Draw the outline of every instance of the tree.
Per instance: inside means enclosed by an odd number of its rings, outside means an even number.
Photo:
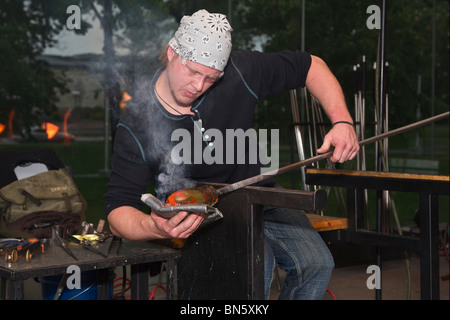
[[[416,121],[416,107],[418,103],[417,87],[418,75],[422,77],[421,105],[424,106],[422,116],[430,116],[431,84],[431,74],[432,1],[406,0],[387,1],[386,16],[386,60],[389,64],[390,121],[400,123]],[[306,1],[305,50],[323,58],[336,75],[343,87],[347,102],[351,106],[355,82],[353,70],[353,66],[361,61],[361,57],[365,55],[368,62],[367,79],[368,114],[373,116],[374,98],[374,72],[371,65],[377,60],[379,30],[368,30],[366,22],[369,16],[366,12],[367,7],[375,4],[381,6],[381,1],[364,0],[328,1]],[[241,0],[240,5],[241,9],[237,14],[242,24],[242,29],[246,31],[244,43],[251,44],[250,40],[258,35],[267,40],[263,44],[263,51],[277,51],[287,49],[295,50],[300,49],[301,31],[301,0],[280,1],[272,0]],[[447,111],[449,98],[448,89],[448,32],[449,6],[448,1],[436,0],[436,113]],[[289,105],[288,96],[282,100],[273,100],[268,104]],[[279,119],[279,108],[262,108],[266,113],[266,109],[277,109],[275,113],[266,118]]]
[[[64,82],[53,74],[46,63],[38,59],[44,48],[53,44],[53,35],[59,32],[60,24],[52,22],[50,18],[44,13],[45,1],[30,1],[26,3],[19,0],[2,0],[0,4],[0,62],[0,72],[1,76],[0,81],[0,122],[5,123],[9,113],[14,110],[19,129],[24,129],[29,133],[31,126],[38,123],[43,115],[49,115],[57,109],[55,105],[57,90],[65,92]]]

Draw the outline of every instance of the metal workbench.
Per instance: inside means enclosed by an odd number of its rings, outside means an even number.
[[[385,247],[404,250],[419,254],[420,258],[421,299],[426,300],[439,299],[439,220],[438,216],[439,210],[439,196],[449,196],[449,176],[387,172],[356,171],[346,170],[333,170],[308,168],[306,172],[306,180],[308,184],[342,187],[347,190],[348,229],[334,231],[327,234],[327,239],[334,242],[338,241],[351,242],[376,247],[378,251],[377,263],[380,268],[382,263],[380,249]],[[418,212],[420,229],[420,236],[412,236],[391,234],[382,231],[381,226],[383,218],[381,205],[378,196],[384,190],[411,193],[417,193],[419,204]],[[364,189],[371,189],[377,191],[376,216],[376,230],[367,230],[364,225]],[[376,298],[381,300],[381,288],[376,290]]]
[[[28,263],[23,256],[15,262],[0,261],[0,275],[2,286],[1,290],[2,298],[13,300],[19,300],[24,298],[24,280],[31,278],[58,275],[66,273],[68,267],[72,265],[78,266],[81,272],[86,271],[97,270],[98,300],[108,299],[109,294],[108,273],[112,268],[131,265],[131,299],[148,299],[148,270],[151,262],[166,262],[167,278],[167,299],[174,299],[175,261],[179,256],[179,251],[151,242],[137,242],[124,240],[112,246],[107,258],[101,256],[77,245],[68,246],[79,260],[76,260],[67,254],[54,240],[50,238],[49,245],[44,253],[36,255]],[[6,287],[6,280],[10,282]]]

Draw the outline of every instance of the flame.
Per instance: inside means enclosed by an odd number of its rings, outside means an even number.
[[[126,92],[124,92],[122,96],[122,99],[120,103],[120,108],[122,109],[126,108],[127,104],[128,101],[132,99],[132,97]]]
[[[68,119],[71,113],[70,109],[65,112],[63,125],[64,139],[64,143],[66,143],[70,142],[70,138],[71,138],[68,133],[67,125]]]
[[[13,121],[15,117],[15,111],[13,110],[11,110],[9,114],[8,121],[9,137],[12,138],[13,138],[14,133],[13,130]]]
[[[43,122],[41,126],[43,130],[45,130],[47,134],[48,139],[50,140],[56,135],[59,130],[59,128],[58,126],[53,124],[49,122]]]
[[[1,123],[0,124],[0,133],[1,135],[4,130],[6,126]]]

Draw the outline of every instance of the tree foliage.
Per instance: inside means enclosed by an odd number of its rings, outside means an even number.
[[[53,35],[59,32],[59,24],[52,21],[46,14],[46,2],[34,1],[25,2],[18,0],[2,0],[0,4],[0,61],[3,61],[0,65],[0,122],[6,123],[10,110],[14,110],[18,127],[28,129],[46,114],[50,114],[56,110],[57,90],[64,92],[65,88],[64,82],[53,74],[45,63],[37,58],[46,47],[54,44]]]
[[[389,112],[391,121],[399,123],[416,121],[416,109],[420,107],[423,118],[431,115],[432,26],[433,8],[433,1],[405,0],[387,1],[386,14],[386,24],[385,57],[389,64],[388,75]],[[355,79],[353,66],[361,62],[362,55],[366,56],[367,66],[367,92],[369,115],[373,114],[374,100],[375,72],[372,67],[377,60],[379,37],[379,30],[369,30],[365,23],[369,16],[365,9],[374,4],[381,7],[381,1],[363,0],[330,1],[317,0],[305,2],[305,50],[323,58],[336,75],[343,86],[349,107],[351,110]],[[280,1],[274,0],[242,0],[241,5],[246,8],[240,14],[243,29],[252,31],[246,37],[261,34],[268,40],[263,47],[265,51],[277,51],[285,49],[297,50],[301,48],[301,0]],[[449,1],[436,0],[436,69],[436,106],[435,113],[448,111],[449,61],[448,43]],[[418,80],[420,76],[422,85],[419,96],[418,92]],[[282,102],[276,99],[276,103],[288,104],[287,96]]]
[[[367,57],[367,114],[371,117],[375,102],[375,72],[371,66],[377,59],[379,36],[379,30],[371,30],[365,25],[369,15],[366,11],[367,7],[374,4],[381,6],[381,1],[363,0],[329,1],[323,0],[305,1],[305,36],[302,40],[302,0],[220,0],[216,1],[196,0],[76,0],[83,14],[92,13],[100,20],[104,36],[104,60],[105,88],[111,109],[116,109],[122,92],[128,84],[121,77],[133,79],[136,71],[147,72],[144,59],[154,59],[162,45],[170,38],[182,16],[203,8],[211,12],[219,12],[227,15],[233,27],[233,49],[250,49],[259,48],[264,51],[300,50],[304,39],[305,50],[323,58],[342,84],[349,107],[352,111],[355,77],[353,66],[361,62],[362,55]],[[447,111],[449,102],[448,28],[449,14],[449,3],[444,0],[397,0],[387,1],[386,16],[386,59],[389,63],[388,84],[390,121],[395,122],[411,122],[416,120],[416,112],[419,107],[423,117],[431,116],[432,90],[432,31],[433,3],[436,3],[435,80],[436,113]],[[75,2],[71,0],[48,1],[44,0],[1,0],[0,5],[0,58],[3,63],[0,68],[0,122],[4,122],[9,110],[15,109],[19,120],[27,127],[44,114],[50,114],[55,110],[56,92],[64,89],[64,82],[54,76],[46,65],[37,58],[45,48],[53,45],[55,37],[65,26],[67,17],[66,8]],[[261,103],[258,119],[268,126],[279,126],[291,119],[288,94],[278,99],[271,99]],[[129,48],[128,61],[132,60],[135,66],[119,76],[117,66],[124,57],[116,57],[117,48]],[[73,32],[86,33],[90,25],[82,18],[82,28]],[[418,94],[418,78],[422,84]]]

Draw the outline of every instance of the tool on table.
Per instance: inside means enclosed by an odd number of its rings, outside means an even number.
[[[312,157],[266,173],[259,175],[216,189],[211,186],[203,186],[191,189],[178,190],[169,196],[166,202],[166,208],[162,203],[158,203],[158,199],[150,194],[144,194],[140,199],[157,212],[170,212],[170,207],[175,212],[183,210],[190,211],[188,207],[192,206],[195,210],[190,210],[196,212],[202,212],[202,210],[208,212],[217,201],[220,196],[239,189],[287,172],[297,168],[303,167],[332,156],[332,151]],[[442,114],[419,121],[412,124],[389,131],[372,137],[359,142],[360,147],[371,143],[402,133],[428,124],[443,119],[448,118],[450,111]]]
[[[114,235],[110,235],[112,236],[111,244],[110,242],[107,253],[107,255],[108,257],[114,245],[115,246],[116,244],[115,253],[117,255],[118,255],[122,242],[122,238],[118,237]]]
[[[41,247],[41,240],[35,238],[31,238],[27,240],[20,239],[22,240],[15,240],[15,243],[11,242],[9,246],[2,248],[1,255],[5,255],[5,261],[10,262],[17,262],[20,257],[25,256],[27,257],[28,255],[29,250],[33,250],[34,247]],[[27,258],[27,263],[30,260]]]
[[[18,256],[17,255],[17,250],[14,249],[21,247],[21,246],[26,243],[26,240],[21,239],[17,239],[7,238],[8,239],[3,239],[0,243],[0,256],[4,256],[5,257],[5,261],[11,261],[13,262],[17,261]]]
[[[76,260],[79,260],[74,254],[68,247],[66,242],[63,240],[59,234],[59,231],[54,229],[54,232],[55,238],[60,245],[64,250],[65,251],[72,257]]]
[[[80,245],[84,248],[102,256],[106,258],[107,258],[107,255],[93,247],[93,243],[89,240],[83,237],[80,239],[72,235],[68,235],[69,239],[73,242]]]
[[[47,239],[40,239],[40,240],[33,243],[28,247],[26,249],[25,255],[27,263],[28,262],[30,262],[31,258],[40,253],[44,253],[45,251],[45,246],[49,244],[48,243]]]

